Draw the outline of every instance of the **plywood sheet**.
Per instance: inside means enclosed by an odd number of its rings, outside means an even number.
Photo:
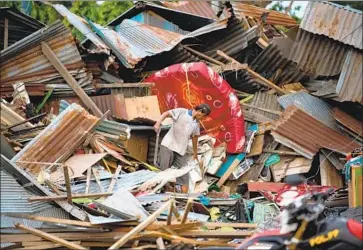
[[[280,162],[271,166],[270,168],[275,182],[280,182],[284,177],[288,175],[299,174],[307,173],[310,169],[311,168],[312,160],[303,157],[287,156],[281,156],[280,158]]]
[[[249,157],[256,156],[262,154],[263,150],[264,142],[264,134],[260,135],[255,136],[251,149],[248,155],[246,156]]]
[[[148,96],[146,97],[125,98],[125,102],[127,118],[126,116],[125,119],[130,120],[132,120],[136,118],[145,118],[157,121],[159,119],[161,114],[158,101],[157,96]]]
[[[321,185],[324,186],[333,186],[338,188],[342,188],[343,186],[343,181],[342,176],[338,171],[324,155],[320,153],[320,167]]]
[[[149,138],[148,134],[142,133],[137,133],[133,132],[131,135],[130,139],[125,142],[126,149],[127,149],[132,157],[140,161],[145,162],[147,161],[148,150],[148,146]]]

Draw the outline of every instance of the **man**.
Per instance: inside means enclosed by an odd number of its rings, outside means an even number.
[[[187,162],[186,152],[189,139],[192,138],[194,160],[197,160],[198,137],[200,134],[200,125],[199,121],[210,114],[211,110],[208,104],[201,104],[190,110],[183,108],[179,108],[167,111],[163,113],[153,128],[157,133],[160,129],[161,123],[168,117],[172,118],[173,122],[172,126],[162,141],[159,156],[159,166],[162,171],[172,166],[179,168],[186,166]],[[177,184],[182,185],[182,192],[187,192],[189,181],[189,174],[184,175],[184,176],[177,178]]]

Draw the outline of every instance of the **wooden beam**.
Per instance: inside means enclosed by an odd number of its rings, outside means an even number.
[[[233,161],[227,170],[222,176],[219,180],[216,185],[219,187],[222,187],[225,182],[226,182],[229,177],[240,163],[242,161],[238,159],[238,156],[237,158],[233,160]]]
[[[157,246],[159,250],[164,250],[165,249],[165,245],[162,237],[158,237],[156,241]]]
[[[92,172],[92,167],[89,167],[87,170],[86,186],[85,190],[85,194],[88,194],[89,192],[91,178]]]
[[[5,18],[4,23],[4,48],[5,50],[8,46],[8,33],[9,27],[8,20],[9,19]]]
[[[102,117],[103,113],[100,110],[87,94],[84,91],[79,85],[78,83],[58,58],[46,42],[41,42],[42,50],[43,53],[49,61],[69,85],[82,101],[93,113],[95,115],[98,117]]]
[[[184,212],[182,217],[181,224],[184,224],[187,220],[188,214],[192,206],[193,202],[193,198],[189,198],[187,202],[186,206],[184,210]]]
[[[170,205],[168,212],[167,223],[167,225],[171,225],[172,218],[174,205],[174,203],[173,201]]]
[[[116,183],[117,183],[117,180],[122,168],[122,166],[120,165],[118,165],[117,169],[116,169],[111,181],[110,186],[109,184],[108,192],[112,192]]]
[[[281,115],[282,113],[283,112],[268,109],[262,108],[252,105],[244,103],[241,105],[249,108],[256,109],[266,112],[278,115]]]
[[[187,46],[183,45],[182,46],[182,47],[194,54],[210,62],[223,67],[224,65],[225,67],[225,64],[217,60],[210,57],[205,54],[191,48]]]
[[[169,227],[167,226],[161,226],[161,229],[165,231],[167,233],[173,235],[178,235],[178,233],[177,233]]]
[[[301,154],[294,152],[290,151],[276,150],[269,150],[265,149],[267,150],[263,150],[263,152],[268,153],[273,153],[285,156],[301,156]]]
[[[92,167],[92,172],[99,187],[102,193],[104,192],[104,190],[101,183],[98,175],[95,169],[93,168]]]
[[[96,227],[89,222],[74,220],[64,219],[49,217],[38,216],[32,215],[22,214],[18,214],[8,213],[10,214],[6,214],[6,216],[16,218],[21,218],[29,220],[41,221],[45,222],[54,223],[58,223],[67,225],[71,225],[83,227]]]
[[[139,225],[134,228],[128,233],[125,235],[109,248],[110,249],[118,249],[120,248],[131,239],[131,237],[138,233],[148,226],[149,225],[164,211],[170,206],[170,204],[174,202],[174,199],[172,199],[162,205],[159,209],[152,214],[145,220],[139,224]]]
[[[219,50],[217,50],[217,54],[227,59],[228,60],[241,66],[241,69],[245,68],[248,72],[256,78],[261,80],[265,85],[277,91],[278,93],[283,94],[287,94],[287,92],[272,82],[261,76],[261,75],[249,68],[247,64],[242,64],[234,59],[223,52]]]
[[[67,199],[67,195],[60,195],[58,196],[33,196],[28,198],[28,199],[30,202],[39,201],[57,201]],[[72,194],[72,198],[74,199],[79,198],[96,198],[101,197],[110,196],[113,194],[111,193],[94,193],[90,194]]]
[[[68,203],[73,204],[72,199],[71,187],[70,182],[70,178],[68,170],[68,166],[64,165],[63,166],[64,176],[66,185],[67,199]]]
[[[155,83],[151,82],[145,82],[141,83],[119,83],[101,84],[96,84],[96,88],[131,88],[138,88],[147,87],[151,87],[155,86]]]
[[[64,194],[60,191],[59,190],[50,180],[46,179],[45,178],[44,182],[47,186],[48,184],[48,187],[52,189],[57,195],[62,195]]]
[[[32,234],[48,240],[61,245],[70,249],[78,249],[82,250],[87,249],[77,244],[67,241],[48,233],[29,227],[25,226],[21,224],[16,224],[16,228],[17,228],[30,233]]]

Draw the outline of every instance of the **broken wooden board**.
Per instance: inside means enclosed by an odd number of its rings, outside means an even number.
[[[342,176],[330,161],[326,158],[324,154],[320,153],[319,159],[320,161],[320,167],[321,185],[324,186],[331,186],[339,188],[343,188],[343,180]]]
[[[270,167],[273,177],[275,182],[279,182],[284,178],[289,175],[306,173],[310,170],[312,162],[313,161],[304,157],[288,156],[280,156],[280,162],[277,163],[271,166]]]
[[[240,153],[242,154],[235,155],[228,157],[227,156],[227,160],[218,171],[216,175],[222,178],[217,182],[217,186],[221,187],[224,183],[229,177],[233,172],[240,162],[244,159],[245,155],[244,153]]]
[[[148,150],[149,142],[149,135],[143,131],[141,133],[133,132],[132,131],[131,136],[124,144],[126,148],[132,157],[140,161],[145,162],[147,161]]]
[[[362,206],[363,202],[362,201],[362,172],[363,174],[362,168],[361,166],[357,166],[353,165],[351,169],[352,170],[352,174],[351,179],[349,193],[349,201],[350,207],[355,207]]]
[[[262,154],[263,150],[264,142],[264,134],[260,135],[255,136],[254,140],[251,147],[250,151],[247,156],[248,157],[256,156]]]

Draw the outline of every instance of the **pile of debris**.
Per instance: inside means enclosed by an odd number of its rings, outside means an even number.
[[[302,174],[307,178],[309,190],[320,190],[331,187],[336,190],[328,202],[330,207],[344,209],[361,206],[362,164],[362,150],[357,150],[363,142],[362,121],[362,31],[362,12],[325,2],[310,2],[300,26],[290,16],[244,3],[222,3],[218,6],[204,2],[180,2],[176,3],[164,2],[140,2],[105,27],[75,15],[62,5],[52,5],[70,24],[85,36],[80,43],[59,20],[48,27],[12,8],[1,8],[5,35],[0,45],[5,47],[0,54],[1,80],[1,240],[2,248],[45,249],[65,247],[73,249],[101,248],[172,249],[179,245],[233,247],[256,231],[278,226],[277,218],[284,203],[309,191],[303,186],[296,190],[283,182],[287,175]],[[235,153],[228,150],[229,140],[223,141],[215,135],[219,130],[227,133],[225,124],[220,124],[198,138],[198,157],[203,166],[193,164],[192,141],[188,147],[188,165],[180,169],[159,170],[157,163],[160,142],[170,127],[170,122],[164,122],[160,135],[156,136],[152,126],[166,108],[161,99],[158,82],[147,82],[155,76],[164,76],[172,65],[179,64],[186,69],[194,67],[196,62],[204,64],[210,77],[219,74],[216,81],[226,81],[234,91],[227,98],[235,100],[244,115],[239,118],[244,124],[243,149]],[[189,193],[182,193],[175,184],[175,178],[189,175]],[[191,93],[185,92],[191,107],[200,100],[199,94],[211,99],[208,93]],[[32,33],[27,36],[15,35],[12,29],[16,24]],[[281,25],[290,30],[282,33]],[[292,189],[297,194],[291,197]]]

